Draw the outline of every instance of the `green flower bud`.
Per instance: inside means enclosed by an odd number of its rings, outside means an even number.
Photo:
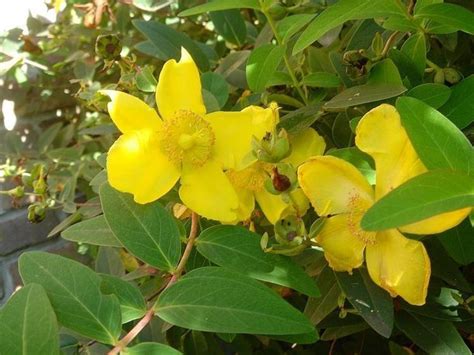
[[[444,80],[449,83],[451,84],[455,84],[459,82],[462,78],[459,72],[456,70],[452,68],[444,68],[443,70],[444,76]]]
[[[267,191],[275,195],[278,195],[284,192],[289,192],[296,188],[297,184],[297,174],[295,170],[292,165],[285,163],[278,163],[273,169],[270,178],[265,181],[265,187]]]
[[[39,223],[45,219],[46,215],[46,211],[45,206],[39,203],[36,203],[31,205],[28,208],[28,213],[27,217],[30,222],[33,223]]]
[[[445,80],[445,75],[443,70],[437,70],[435,73],[433,81],[434,83],[443,84],[444,84]]]
[[[382,54],[384,46],[384,42],[382,37],[380,33],[378,32],[377,32],[374,37],[372,42],[371,47],[373,51],[376,56],[380,56]]]
[[[274,227],[275,238],[280,244],[285,245],[296,246],[300,245],[303,241],[306,233],[305,227],[303,221],[299,218],[295,216],[288,216],[276,223]]]
[[[108,35],[99,35],[96,40],[95,49],[97,55],[103,59],[108,61],[117,60],[121,60],[120,52],[121,54],[122,48],[121,41],[117,35],[110,34]]]
[[[37,180],[33,181],[33,187],[34,193],[42,195],[45,193],[46,193],[47,187],[47,185],[43,177],[41,177]]]
[[[18,186],[8,191],[9,196],[10,196],[13,198],[22,198],[24,195],[24,186]]]
[[[253,153],[256,158],[261,161],[272,163],[276,163],[287,157],[291,153],[289,140],[286,131],[282,129],[277,136],[269,132],[265,135],[261,141],[254,138],[252,142],[253,149]]]
[[[269,15],[275,20],[279,20],[283,19],[286,15],[287,11],[285,7],[279,3],[274,3],[267,10]]]

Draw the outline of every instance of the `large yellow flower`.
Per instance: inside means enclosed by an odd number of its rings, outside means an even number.
[[[232,169],[226,172],[238,194],[240,202],[237,220],[242,221],[249,219],[255,207],[255,200],[257,201],[267,219],[273,224],[290,214],[301,216],[305,214],[308,207],[308,202],[302,191],[298,188],[290,193],[291,202],[287,201],[280,195],[274,195],[267,191],[264,185],[275,165],[259,161],[242,170],[238,171]],[[296,168],[310,157],[323,154],[326,146],[324,139],[312,128],[307,128],[297,135],[289,137],[291,148],[291,155],[282,161],[291,164]]]
[[[119,191],[131,193],[137,203],[145,204],[158,199],[171,190],[181,177],[180,197],[184,204],[197,213],[208,218],[223,221],[235,221],[239,203],[238,197],[223,170],[246,168],[242,161],[251,149],[252,135],[260,139],[267,133],[275,130],[276,119],[272,110],[251,106],[239,112],[220,112],[206,113],[201,92],[201,84],[198,69],[189,53],[183,48],[180,61],[170,60],[166,62],[160,74],[156,92],[156,100],[161,119],[156,111],[136,97],[117,91],[104,91],[111,99],[108,105],[109,114],[122,134],[109,150],[107,162],[108,179],[110,184]]]
[[[439,233],[457,225],[470,213],[470,208],[442,214],[398,229],[393,229],[375,232],[361,230],[360,221],[365,212],[381,197],[407,180],[425,172],[426,169],[416,153],[401,123],[400,116],[393,106],[383,104],[367,113],[358,124],[356,132],[356,146],[373,157],[376,165],[376,185],[374,190],[357,168],[343,160],[332,156],[317,157],[300,166],[298,173],[299,183],[319,215],[328,217],[316,240],[323,247],[325,256],[330,266],[337,271],[348,271],[361,266],[365,257],[368,270],[373,281],[386,290],[394,297],[399,295],[412,305],[423,305],[425,301],[431,271],[429,258],[424,246],[421,242],[404,237],[401,232],[417,234],[428,234]]]

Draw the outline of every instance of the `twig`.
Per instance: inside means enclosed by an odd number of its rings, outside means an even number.
[[[387,40],[383,49],[380,55],[382,58],[386,56],[389,50],[391,49],[396,38],[400,33],[399,31],[396,31],[392,33]]]
[[[186,245],[186,247],[176,269],[166,285],[161,291],[165,290],[178,280],[184,271],[186,264],[188,260],[196,238],[198,230],[199,215],[193,212],[191,218],[191,230]],[[109,355],[115,355],[120,353],[149,323],[152,319],[155,311],[153,306],[136,325],[122,338],[108,354]]]

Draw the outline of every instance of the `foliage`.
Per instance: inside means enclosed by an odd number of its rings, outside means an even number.
[[[178,0],[55,0],[49,5],[58,11],[56,23],[30,16],[27,35],[16,28],[0,37],[0,91],[4,100],[15,100],[17,121],[15,131],[0,131],[1,176],[15,207],[28,207],[28,219],[36,224],[58,209],[69,214],[48,236],[76,242],[79,251],[95,260],[90,266],[46,252],[25,252],[18,261],[23,285],[0,310],[0,354],[87,354],[91,353],[130,354],[313,353],[470,354],[473,349],[474,185],[473,175],[474,7],[469,0]],[[119,156],[128,188],[120,188],[109,150],[148,124],[146,112],[166,118],[161,105],[174,101],[173,84],[163,84],[166,71],[183,58],[197,67],[200,92],[192,97],[198,102],[202,97],[212,130],[226,133],[212,133],[223,156],[231,146],[238,162],[225,161],[218,171],[235,191],[205,195],[223,180],[200,181],[195,201],[182,191],[199,178],[200,164],[186,174],[180,170],[170,188],[146,201],[137,197],[136,189],[149,190],[150,177],[161,174],[158,145],[148,161],[126,161],[128,154]],[[402,256],[394,261],[396,270],[409,273],[417,255],[426,255],[423,273],[428,275],[422,297],[414,301],[399,290],[383,267],[375,273],[369,251],[398,230],[404,231]],[[326,237],[335,218],[354,218],[366,238],[361,245],[361,259],[348,266],[338,264]],[[361,210],[349,200],[343,211],[331,204],[350,184],[370,190],[370,203]],[[403,135],[390,136],[390,124],[367,127],[370,116],[395,118]],[[404,136],[406,141],[397,159],[386,164],[382,161],[390,142]],[[242,209],[226,219],[198,211],[203,200],[219,213],[236,204]],[[195,94],[191,68],[184,79],[174,72],[180,95]],[[421,232],[418,227],[428,219],[447,226]],[[324,173],[324,163],[337,162],[344,173]],[[400,252],[395,247],[389,249],[378,265]],[[211,119],[226,110],[223,128]],[[371,147],[363,144],[364,131],[375,137]],[[354,246],[340,242],[335,248],[343,254]],[[379,180],[384,174],[393,176],[394,186]],[[326,192],[325,181],[339,183]],[[250,131],[248,141],[234,145]],[[256,134],[265,117],[266,129]],[[142,100],[117,95],[116,90]],[[133,167],[130,181],[127,165]]]

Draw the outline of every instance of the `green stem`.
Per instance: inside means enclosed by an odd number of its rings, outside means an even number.
[[[443,69],[428,59],[426,59],[426,62],[429,67],[437,71],[439,71]]]

